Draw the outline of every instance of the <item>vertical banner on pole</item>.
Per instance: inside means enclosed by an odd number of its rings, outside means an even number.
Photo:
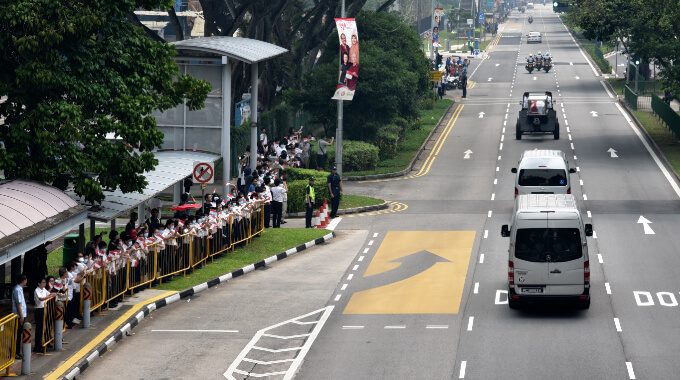
[[[355,91],[359,73],[359,46],[358,33],[355,19],[351,18],[335,18],[340,44],[340,67],[338,81],[334,95],[331,99],[338,100],[352,100]]]
[[[445,13],[443,8],[438,6],[434,9],[433,13],[432,36],[432,41],[433,51],[442,46],[439,41],[439,33],[441,25],[441,20]]]

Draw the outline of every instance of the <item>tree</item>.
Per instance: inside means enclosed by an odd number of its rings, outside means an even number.
[[[124,192],[142,191],[147,184],[143,173],[152,170],[157,163],[151,151],[162,143],[163,135],[157,128],[152,111],[170,109],[185,100],[191,109],[200,109],[210,87],[208,83],[180,75],[173,58],[174,50],[171,46],[152,38],[138,25],[133,13],[136,8],[171,7],[172,0],[140,0],[114,1],[96,0],[17,0],[0,4],[0,95],[7,98],[0,105],[0,116],[4,117],[4,125],[0,126],[0,166],[6,178],[24,178],[51,183],[64,190],[70,181],[76,192],[90,202],[102,202],[104,189],[120,188]],[[120,142],[112,143],[105,139],[110,132],[118,136]]]

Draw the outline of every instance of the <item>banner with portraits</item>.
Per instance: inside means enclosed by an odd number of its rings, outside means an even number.
[[[335,18],[340,45],[339,49],[340,57],[340,68],[335,93],[332,99],[337,100],[352,100],[354,95],[359,74],[359,64],[360,58],[358,34],[355,18]]]
[[[433,17],[432,40],[432,44],[434,48],[438,48],[442,46],[441,45],[439,39],[439,33],[441,25],[441,21],[445,14],[444,8],[439,7],[434,8]]]

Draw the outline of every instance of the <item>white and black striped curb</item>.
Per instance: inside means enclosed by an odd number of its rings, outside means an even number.
[[[147,316],[152,312],[158,309],[182,299],[193,295],[209,288],[236,278],[272,263],[279,261],[319,244],[322,244],[335,237],[335,233],[332,232],[314,240],[298,246],[232,272],[213,279],[154,302],[147,305],[135,315],[126,321],[126,323],[104,342],[91,352],[89,353],[87,357],[79,361],[62,379],[72,380],[82,373],[99,357],[108,351],[117,342],[130,335],[130,331],[134,328]]]
[[[373,211],[388,209],[390,204],[387,202],[382,202],[384,203],[374,205],[364,206],[352,208],[340,209],[338,210],[337,214],[340,215],[352,214]],[[305,212],[297,212],[295,213],[288,213],[286,217],[295,218],[300,218],[305,217]]]

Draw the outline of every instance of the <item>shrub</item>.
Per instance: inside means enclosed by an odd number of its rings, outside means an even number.
[[[308,180],[296,180],[292,181],[288,181],[288,212],[300,212],[305,211],[305,189],[308,184]],[[324,199],[330,199],[328,190],[326,176],[322,177],[315,177],[315,183],[316,209],[320,206]]]
[[[425,96],[419,100],[420,105],[419,109],[424,110],[430,110],[434,108],[435,102],[435,98],[431,96]]]
[[[379,155],[379,151],[378,147],[372,144],[360,141],[345,140],[343,143],[343,172],[370,170],[374,169],[377,165]],[[329,149],[329,162],[334,162],[335,152],[335,148],[333,147]]]
[[[405,138],[405,134],[408,130],[409,129],[411,124],[407,119],[401,117],[397,117],[393,119],[392,124],[396,125],[399,129],[399,141],[401,142]]]
[[[321,178],[325,179],[329,173],[324,171],[319,171],[314,169],[294,168],[289,168],[285,170],[288,181],[301,180],[307,180],[311,177],[314,177],[316,182]]]
[[[398,125],[389,124],[385,125],[378,130],[376,142],[379,149],[379,155],[381,159],[387,159],[391,158],[395,156],[397,152],[400,139],[400,135],[401,129]]]

